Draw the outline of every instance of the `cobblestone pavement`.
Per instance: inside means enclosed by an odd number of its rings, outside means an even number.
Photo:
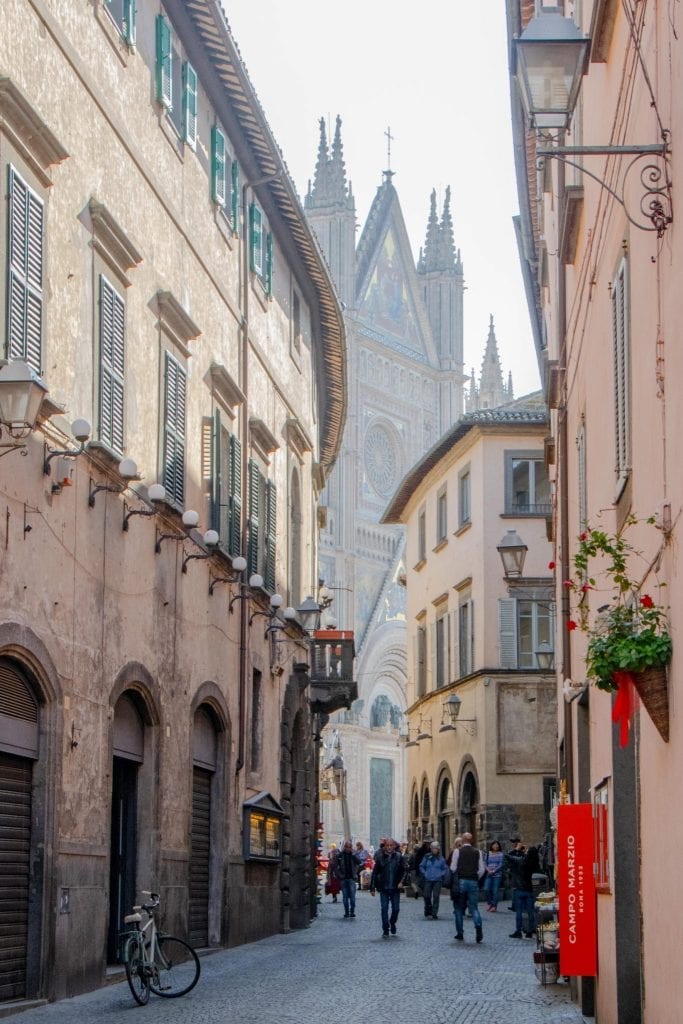
[[[532,957],[535,941],[509,939],[515,919],[502,903],[495,915],[483,910],[484,942],[475,945],[473,923],[466,919],[464,944],[455,941],[450,899],[442,900],[438,921],[424,918],[421,900],[402,899],[397,936],[384,939],[381,933],[379,899],[359,892],[355,919],[344,919],[341,901],[335,905],[326,897],[319,916],[310,928],[202,957],[202,974],[196,989],[177,1001],[151,996],[147,1007],[136,1007],[125,981],[83,996],[27,1011],[11,1018],[21,1024],[129,1024],[135,1021],[193,1024],[319,1024],[360,1019],[377,1024],[399,1024],[422,1019],[437,1024],[588,1024],[570,999],[568,985],[541,986],[535,977]]]

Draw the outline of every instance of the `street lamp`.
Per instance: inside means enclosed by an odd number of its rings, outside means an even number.
[[[553,667],[554,651],[549,641],[541,641],[535,651],[538,668],[543,671],[550,671]]]
[[[319,603],[310,595],[297,607],[296,611],[302,628],[308,633],[314,632],[318,627],[321,609]]]
[[[472,724],[472,728],[476,731],[476,718],[461,719],[462,699],[455,693],[451,693],[446,700],[442,702],[442,724],[439,732],[455,730],[458,722],[462,724],[467,722],[467,731],[470,732],[469,725]],[[469,734],[474,735],[474,731]]]
[[[570,124],[578,96],[582,77],[587,71],[591,39],[581,36],[573,20],[564,16],[557,8],[544,11],[530,20],[521,36],[513,40],[517,65],[516,74],[525,108],[533,126],[539,129],[566,129]]]
[[[48,389],[38,375],[24,361],[16,360],[8,363],[0,369],[0,423],[7,428],[10,437],[17,441],[27,436],[34,428],[40,407]],[[10,448],[25,447],[22,445],[11,444],[1,446]]]
[[[505,579],[521,577],[528,548],[515,530],[511,529],[507,531],[497,548],[504,566],[504,575]]]

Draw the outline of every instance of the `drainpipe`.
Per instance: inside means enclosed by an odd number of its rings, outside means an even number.
[[[242,221],[243,225],[240,268],[242,279],[241,359],[241,385],[245,398],[241,414],[242,458],[242,492],[247,500],[243,502],[242,539],[242,550],[246,558],[248,539],[248,517],[249,403],[248,375],[249,322],[250,257],[251,227],[249,214],[248,191],[279,178],[283,172],[282,166],[275,173],[244,184],[242,188]],[[249,611],[246,600],[238,601],[240,608],[239,685],[238,692],[238,751],[235,767],[236,776],[243,769],[246,743],[246,716],[248,653],[248,631]]]

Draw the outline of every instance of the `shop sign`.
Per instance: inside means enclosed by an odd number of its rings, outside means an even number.
[[[597,974],[597,928],[595,883],[593,870],[594,860],[593,838],[594,824],[591,804],[559,804],[558,809],[557,838],[557,884],[559,911],[560,974],[568,976],[593,976]]]

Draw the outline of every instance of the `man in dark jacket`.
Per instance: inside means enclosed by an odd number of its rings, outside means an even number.
[[[454,901],[454,912],[456,928],[455,940],[464,941],[463,920],[465,906],[470,912],[475,926],[476,942],[480,943],[483,938],[482,921],[478,906],[479,881],[485,873],[485,864],[483,856],[479,850],[472,847],[472,834],[467,832],[462,835],[462,846],[453,853],[450,867],[453,874],[457,874],[460,899]]]
[[[387,839],[384,846],[384,850],[379,852],[372,873],[370,888],[373,897],[379,890],[383,938],[396,934],[396,922],[399,915],[400,903],[400,894],[399,889],[404,873],[404,861],[393,839]],[[389,907],[391,907],[391,916],[389,916]]]
[[[519,865],[518,884],[515,890],[515,897],[516,925],[515,930],[509,937],[516,938],[522,938],[523,917],[526,913],[527,923],[525,934],[527,938],[532,938],[535,932],[535,917],[533,887],[533,875],[540,871],[539,857],[537,848],[532,846],[524,852],[524,856]]]
[[[346,840],[337,860],[337,876],[340,882],[345,918],[355,918],[355,905],[359,865],[350,840]]]

